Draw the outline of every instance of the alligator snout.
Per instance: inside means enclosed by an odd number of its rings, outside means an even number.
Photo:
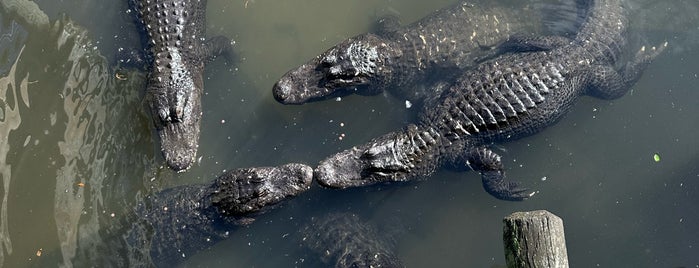
[[[281,103],[286,104],[292,104],[296,103],[292,100],[291,96],[292,97],[291,93],[293,89],[291,81],[285,77],[285,78],[280,79],[277,83],[274,84],[273,89],[273,95],[275,99],[276,100]]]
[[[315,69],[316,64],[305,64],[295,69],[291,70],[282,76],[279,80],[273,87],[273,94],[275,99],[282,104],[302,104],[316,98],[320,98],[326,96],[330,90],[322,85],[323,72]]]
[[[364,178],[363,173],[365,165],[360,157],[362,153],[361,150],[355,147],[355,148],[341,152],[320,162],[314,173],[314,177],[321,186],[332,188],[345,188],[365,185],[370,183],[368,178]]]

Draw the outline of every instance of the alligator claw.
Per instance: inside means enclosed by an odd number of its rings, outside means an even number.
[[[482,181],[484,189],[493,196],[499,199],[509,201],[522,201],[536,194],[527,188],[521,186],[520,182],[504,181],[504,172],[487,172],[482,174]]]
[[[532,196],[535,192],[529,192],[529,189],[521,186],[520,182],[506,181],[504,169],[500,156],[485,147],[481,147],[468,152],[468,158],[467,165],[472,168],[472,169],[481,173],[483,186],[487,192],[498,199],[510,201],[522,201]]]

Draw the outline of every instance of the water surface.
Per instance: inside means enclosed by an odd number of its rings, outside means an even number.
[[[51,35],[32,31],[0,46],[0,180],[0,264],[6,267],[63,267],[108,264],[127,266],[146,262],[124,243],[129,212],[148,195],[172,186],[210,181],[223,171],[241,167],[277,165],[293,161],[314,164],[327,156],[403,126],[412,121],[416,110],[406,108],[403,100],[387,95],[373,97],[357,96],[299,106],[284,106],[273,101],[271,87],[282,74],[348,37],[368,31],[374,21],[385,14],[398,14],[403,22],[410,22],[456,1],[384,0],[380,1],[298,0],[281,1],[243,0],[209,0],[207,23],[208,35],[227,35],[236,41],[237,60],[231,64],[219,59],[207,65],[199,164],[184,173],[174,173],[164,167],[150,123],[150,116],[143,106],[144,74],[141,70],[119,69],[119,80],[114,65],[117,48],[140,46],[126,1],[35,1],[56,22]],[[699,138],[699,88],[699,2],[691,0],[670,3],[641,0],[632,0],[632,49],[669,41],[668,51],[656,60],[627,95],[611,102],[583,97],[560,123],[532,137],[497,146],[507,165],[509,178],[520,180],[539,193],[526,202],[508,202],[496,200],[483,191],[478,174],[440,171],[423,182],[344,191],[315,188],[232,235],[229,239],[184,260],[183,265],[194,267],[265,267],[316,266],[317,260],[299,245],[295,231],[310,217],[333,211],[357,212],[374,224],[395,224],[399,230],[397,254],[409,267],[487,267],[504,265],[500,220],[511,212],[546,209],[563,218],[571,267],[693,267],[699,265],[699,194]],[[2,13],[3,36],[14,18]]]

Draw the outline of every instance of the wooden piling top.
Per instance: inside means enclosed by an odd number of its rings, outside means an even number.
[[[504,218],[503,240],[504,244],[507,267],[526,268],[569,268],[565,240],[563,222],[561,218],[545,210],[536,210],[538,211],[520,212],[516,212]]]

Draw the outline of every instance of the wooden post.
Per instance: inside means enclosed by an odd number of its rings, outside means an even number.
[[[503,237],[507,267],[512,268],[568,268],[568,262],[563,223],[562,219],[555,215],[545,210],[537,210],[539,211],[521,212],[515,212],[504,219]]]

